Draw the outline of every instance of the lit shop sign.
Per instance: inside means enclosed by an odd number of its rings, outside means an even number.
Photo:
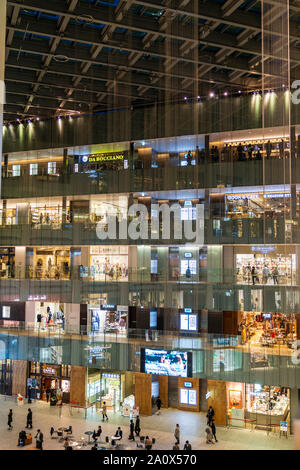
[[[257,199],[261,196],[266,199],[277,198],[286,198],[291,197],[291,193],[275,193],[259,194],[253,193],[251,194],[245,194],[229,195],[227,196],[227,200],[232,201],[230,200],[250,199]]]
[[[184,254],[184,258],[193,258],[193,254],[190,252],[185,252]]]
[[[286,198],[291,197],[291,193],[272,193],[270,194],[264,194],[263,197],[266,198]]]
[[[120,375],[118,374],[102,373],[102,378],[110,378],[119,379],[120,377]]]
[[[116,305],[108,304],[104,304],[106,305],[102,305],[100,306],[101,310],[116,310],[117,308],[117,306]]]
[[[264,253],[268,253],[274,251],[275,249],[275,247],[273,246],[265,246],[261,247],[251,247],[251,250],[254,252]]]
[[[79,162],[85,164],[90,163],[94,163],[108,161],[117,161],[124,160],[125,156],[124,152],[118,152],[116,153],[95,154],[80,156],[79,157]]]
[[[44,367],[43,370],[43,374],[52,375],[56,375],[56,369],[48,367]]]
[[[192,382],[184,382],[184,387],[188,388],[192,388]]]

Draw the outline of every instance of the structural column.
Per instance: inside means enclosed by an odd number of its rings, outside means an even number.
[[[6,13],[7,1],[1,0],[0,3],[0,197],[1,197],[2,165],[2,147],[3,125],[3,113],[5,93],[4,81],[5,65],[5,56],[6,22]]]

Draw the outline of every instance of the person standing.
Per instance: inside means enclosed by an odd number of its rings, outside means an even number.
[[[252,280],[252,284],[255,285],[256,277],[256,271],[255,266],[252,266],[251,272]]]
[[[213,419],[212,418],[210,425],[212,434],[215,440],[215,442],[219,442],[218,441],[216,437],[216,427]]]
[[[161,400],[159,395],[156,401],[157,410],[157,414],[160,414],[160,410],[162,405],[162,401]]]
[[[39,428],[37,431],[36,437],[35,435],[36,441],[36,448],[42,450],[43,450],[43,434],[40,430]]]
[[[47,403],[48,403],[51,396],[51,389],[48,387],[46,390],[46,399]]]
[[[175,431],[174,430],[174,435],[176,439],[176,444],[180,444],[180,429],[179,424],[176,424]]]
[[[182,450],[192,450],[191,444],[190,444],[188,440],[187,440],[184,446],[184,449]]]
[[[28,387],[27,398],[28,396],[28,404],[31,404],[32,403],[31,398],[32,388],[30,384]]]
[[[107,410],[106,402],[103,402],[102,412],[103,422],[105,417],[107,422],[108,421]]]
[[[8,419],[8,426],[9,430],[12,430],[13,426],[12,428],[13,414],[12,409],[9,410]]]
[[[129,440],[135,440],[134,437],[134,423],[132,419],[130,421],[130,431]]]
[[[140,434],[141,429],[140,426],[140,419],[138,415],[136,418],[135,426],[135,430],[136,436],[139,436]]]
[[[29,407],[27,417],[27,421],[26,428],[28,428],[32,429],[32,411]]]

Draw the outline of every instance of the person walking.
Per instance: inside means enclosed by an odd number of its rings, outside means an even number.
[[[174,430],[174,435],[176,440],[176,444],[180,444],[180,429],[179,424],[176,424],[175,431]]]
[[[207,416],[206,416],[208,421],[207,422],[208,426],[212,420],[213,420],[214,416],[215,413],[213,408],[211,407],[213,406],[209,406],[208,413],[207,411]]]
[[[140,434],[141,429],[140,426],[140,420],[139,416],[136,417],[135,428],[135,432],[136,436],[139,436]]]
[[[40,430],[39,428],[37,431],[36,437],[35,435],[36,441],[36,448],[40,450],[43,450],[43,434]]]
[[[13,426],[12,427],[13,415],[12,409],[9,410],[8,419],[8,429],[11,430],[12,430]]]
[[[218,441],[216,437],[216,427],[213,419],[212,418],[210,425],[212,434],[215,440],[215,442],[219,442]]]
[[[176,442],[173,446],[172,450],[180,450],[179,444],[177,443]]]
[[[188,440],[185,442],[184,449],[182,450],[192,450],[192,447]]]
[[[210,423],[205,430],[206,434],[206,442],[207,444],[212,443],[213,443],[212,438],[213,440],[213,436],[212,431],[210,425]]]
[[[130,421],[130,431],[129,440],[135,440],[134,435],[134,423],[132,419]]]
[[[106,418],[106,421],[108,421],[107,410],[106,402],[103,402],[102,411],[103,422],[104,422],[104,418]]]
[[[160,414],[160,410],[162,405],[162,401],[161,400],[159,395],[156,401],[157,410],[157,414]]]
[[[28,428],[32,429],[32,411],[29,407],[28,411],[27,418],[26,428]]]

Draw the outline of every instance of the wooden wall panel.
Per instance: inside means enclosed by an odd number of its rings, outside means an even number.
[[[24,397],[26,396],[27,392],[27,386],[26,388],[27,380],[27,361],[17,360],[13,360],[12,363],[12,395],[16,395],[19,393]]]
[[[207,383],[207,392],[211,393],[207,401],[209,408],[210,404],[214,409],[215,413],[215,424],[217,425],[226,426],[227,399],[226,388],[226,382],[222,381],[208,380]]]
[[[233,335],[237,335],[238,333],[238,312],[236,311],[223,311],[223,332],[224,334]]]
[[[135,373],[135,405],[139,407],[140,413],[142,415],[146,415],[151,416],[152,412],[151,389],[152,382],[152,378],[151,374],[139,373]]]
[[[159,378],[159,395],[161,399],[163,408],[168,408],[168,384],[168,376],[166,375],[160,375]]]
[[[86,394],[86,368],[81,366],[71,366],[70,383],[70,402],[78,404],[81,406],[85,406]]]

